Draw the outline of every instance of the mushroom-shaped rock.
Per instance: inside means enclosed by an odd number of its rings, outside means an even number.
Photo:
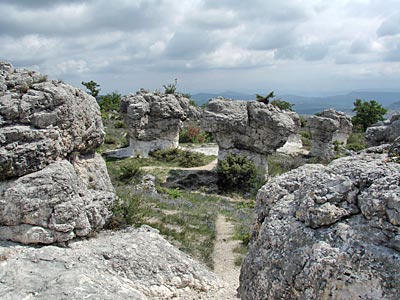
[[[219,148],[218,158],[223,159],[230,153],[243,155],[254,161],[257,165],[267,169],[267,155],[272,153],[277,149],[285,144],[289,136],[297,131],[300,124],[298,115],[293,112],[283,111],[272,105],[254,101],[231,100],[220,97],[209,101],[206,109],[203,113],[201,120],[201,125],[204,130],[208,132],[212,132],[218,144]]]
[[[189,100],[181,95],[177,94],[150,93],[142,90],[142,91],[122,97],[121,102],[121,111],[123,115],[128,132],[129,140],[129,147],[114,152],[113,155],[124,156],[135,156],[148,157],[149,152],[160,149],[176,148],[179,143],[179,132],[182,125],[182,121],[186,119],[189,108]]]
[[[350,118],[345,113],[336,111],[332,109],[323,111],[319,114],[308,118],[307,125],[311,135],[312,143],[310,155],[325,160],[330,160],[334,158],[335,154],[335,143],[345,146],[352,131],[352,123]]]
[[[376,299],[397,299],[400,286],[400,171],[398,163],[388,163],[385,155],[363,153],[357,156],[345,157],[331,162],[328,166],[318,165],[306,165],[274,178],[261,188],[257,196],[255,211],[256,219],[253,227],[250,248],[241,270],[239,293],[242,299]]]
[[[104,132],[99,109],[95,99],[81,90],[58,81],[50,81],[38,72],[14,69],[11,64],[2,62],[0,68],[0,239],[8,239],[24,243],[48,243],[66,241],[77,236],[85,236],[102,227],[111,213],[109,209],[115,196],[104,162],[101,157],[95,154],[95,149],[103,143]]]

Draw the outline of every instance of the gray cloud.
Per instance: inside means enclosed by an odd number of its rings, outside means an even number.
[[[329,49],[326,45],[320,44],[312,44],[308,45],[292,47],[288,47],[276,50],[274,56],[277,60],[290,60],[301,59],[307,61],[314,61],[321,60],[327,56]]]
[[[386,19],[381,25],[378,29],[377,32],[378,36],[388,36],[393,35],[400,34],[400,13],[395,13]]]
[[[208,52],[213,50],[217,48],[220,42],[213,37],[212,32],[207,31],[185,30],[176,32],[172,38],[168,43],[165,51],[165,55],[169,58],[176,59],[191,59],[196,58],[200,55]]]
[[[311,71],[326,72],[325,82],[332,86],[339,76],[351,76],[346,83],[365,77],[372,69],[382,74],[379,79],[400,77],[399,51],[400,9],[396,0],[344,0],[340,1],[260,0],[195,0],[191,1],[163,0],[110,1],[104,0],[42,0],[28,1],[2,0],[0,4],[2,15],[0,19],[0,58],[9,60],[17,66],[34,66],[56,78],[65,78],[78,83],[82,80],[97,79],[100,83],[107,81],[105,88],[124,91],[134,86],[145,87],[154,81],[154,86],[161,86],[179,75],[194,79],[186,81],[187,89],[201,87],[216,87],[219,83],[222,90],[247,85],[249,89],[255,89],[267,80],[275,85],[300,84],[295,89],[304,87],[298,82],[298,74],[303,74],[318,81],[320,77]],[[353,65],[359,72],[350,72]]]

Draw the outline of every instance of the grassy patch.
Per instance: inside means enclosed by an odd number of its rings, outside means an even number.
[[[362,131],[362,133],[358,132],[354,132],[348,137],[346,148],[350,150],[356,151],[360,151],[368,147],[368,146],[365,139],[365,135]]]
[[[181,167],[185,168],[202,166],[207,164],[213,161],[217,157],[213,156],[208,156],[201,153],[186,151],[176,148],[175,149],[159,150],[155,151],[150,154],[152,157],[160,162],[164,162],[177,167]]]
[[[274,153],[268,157],[268,172],[269,176],[275,177],[298,167],[307,163],[306,159],[301,156],[292,157],[292,156],[287,155],[279,153]]]

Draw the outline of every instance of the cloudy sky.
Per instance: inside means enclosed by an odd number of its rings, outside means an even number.
[[[389,90],[400,90],[400,0],[188,0],[0,0],[0,60],[7,60],[17,67],[35,68],[55,79],[60,79],[78,86],[81,81],[95,80],[101,85],[103,93],[117,90],[122,93],[133,92],[142,87],[153,90],[178,78],[178,91],[192,93],[230,90],[257,93],[273,90],[278,93],[294,93],[306,95],[318,95],[356,90],[384,89]]]

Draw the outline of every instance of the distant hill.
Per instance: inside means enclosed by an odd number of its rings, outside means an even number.
[[[400,110],[400,92],[370,92],[358,91],[342,95],[318,97],[312,97],[293,95],[277,95],[277,98],[281,98],[281,99],[295,104],[294,110],[300,114],[314,114],[328,108],[333,108],[347,113],[351,113],[353,108],[353,103],[356,99],[369,100],[375,100],[382,104],[383,106],[392,110]],[[228,98],[242,100],[251,100],[255,99],[255,95],[239,93],[229,91],[218,94],[206,93],[193,94],[192,97],[199,105],[206,103],[209,99],[221,96]]]

